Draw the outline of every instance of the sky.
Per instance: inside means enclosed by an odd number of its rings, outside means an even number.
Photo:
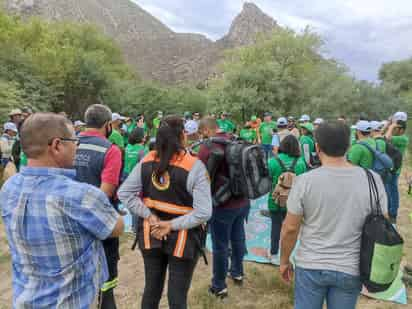
[[[267,14],[271,16],[282,26],[286,26],[300,32],[308,25],[325,39],[325,52],[328,57],[332,57],[345,64],[356,78],[374,81],[378,80],[378,70],[383,63],[412,57],[412,0],[271,0],[251,0]],[[245,1],[240,0],[132,0],[176,32],[188,32],[201,33],[214,40],[219,39],[228,32],[231,23],[235,17],[240,12]]]

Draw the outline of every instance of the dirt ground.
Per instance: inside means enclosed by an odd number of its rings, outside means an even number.
[[[291,288],[284,285],[279,279],[277,270],[274,266],[251,263],[246,263],[246,278],[243,287],[232,286],[229,282],[229,298],[223,301],[217,301],[207,296],[207,289],[211,275],[211,265],[207,266],[200,260],[194,276],[189,302],[190,309],[221,309],[226,308],[257,309],[275,309],[292,308],[293,298],[293,292]],[[129,250],[134,239],[130,234],[122,237],[119,283],[116,293],[118,308],[123,309],[139,308],[144,285],[144,275],[142,258],[139,252]],[[12,296],[10,261],[4,230],[0,222],[0,309],[10,309]],[[405,262],[412,262],[412,230],[409,215],[412,211],[412,197],[406,196],[406,177],[412,175],[412,169],[401,176],[402,203],[399,220],[399,229],[405,240]],[[361,297],[358,307],[364,309],[381,309],[412,308],[412,304],[404,306],[369,299],[365,297]],[[165,290],[161,308],[168,308]],[[408,289],[411,296],[412,289]]]

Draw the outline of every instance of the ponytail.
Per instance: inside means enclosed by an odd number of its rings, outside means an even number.
[[[176,116],[168,116],[163,119],[160,124],[156,137],[155,149],[159,162],[158,166],[155,168],[154,172],[157,179],[160,179],[163,174],[168,170],[170,162],[174,156],[179,154],[184,148],[182,144],[181,139],[184,129],[183,118]]]

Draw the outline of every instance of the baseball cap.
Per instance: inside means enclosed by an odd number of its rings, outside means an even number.
[[[74,126],[78,127],[76,126],[82,126],[87,125],[85,123],[79,120],[78,120],[74,122]]]
[[[18,130],[15,124],[11,122],[8,122],[4,124],[4,131],[10,130],[15,132],[18,133]]]
[[[9,116],[21,115],[22,113],[23,112],[19,109],[12,109],[10,113],[9,112]]]
[[[186,122],[184,126],[184,131],[185,129],[186,134],[190,135],[194,134],[198,132],[198,127],[199,127],[197,122],[193,120],[190,120]]]
[[[112,121],[122,120],[126,120],[124,119],[126,118],[117,113],[113,113],[112,116]]]
[[[310,116],[306,114],[304,114],[304,116],[303,114],[299,120],[300,121],[310,121]]]
[[[309,123],[305,123],[300,126],[300,127],[305,129],[309,131],[309,132],[313,132],[314,131],[314,127],[313,124]]]
[[[383,128],[384,124],[383,122],[376,121],[372,121],[370,122],[371,130],[374,131],[379,131]]]
[[[295,117],[291,116],[289,116],[288,119],[288,121],[295,121]]]
[[[371,132],[372,128],[371,127],[371,123],[368,121],[364,120],[360,120],[356,125],[356,130],[363,132]]]
[[[221,113],[223,114],[221,115],[228,116],[229,114],[229,113],[225,111]]]
[[[393,117],[393,120],[396,121],[402,121],[406,122],[408,120],[408,116],[407,113],[403,112],[402,112],[398,111],[400,112],[395,113]]]
[[[256,121],[257,120],[257,116],[253,115],[255,116],[251,116],[251,121]]]
[[[264,117],[267,117],[272,116],[272,113],[270,112],[265,112],[264,115]]]
[[[288,124],[288,122],[286,118],[285,117],[281,117],[277,120],[277,124],[278,128],[280,126],[287,126]]]
[[[325,121],[321,118],[316,118],[314,122],[315,125],[319,125],[323,123]]]

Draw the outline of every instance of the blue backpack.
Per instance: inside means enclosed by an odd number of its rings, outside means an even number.
[[[358,143],[364,146],[372,153],[374,158],[373,163],[372,170],[381,176],[382,179],[384,183],[388,182],[392,174],[393,169],[394,165],[393,161],[389,155],[371,147],[368,143],[364,142],[362,142]]]

